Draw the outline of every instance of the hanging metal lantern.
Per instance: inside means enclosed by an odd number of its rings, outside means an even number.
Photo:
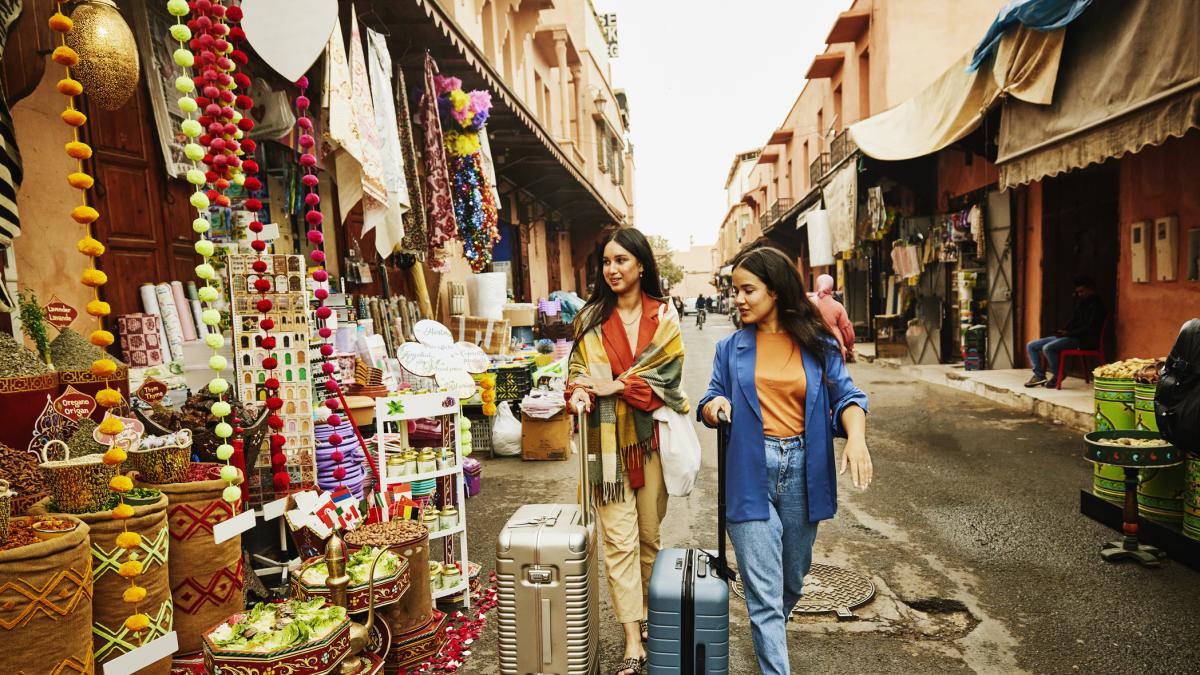
[[[133,96],[139,81],[139,57],[133,32],[122,16],[113,0],[83,0],[74,9],[71,15],[75,27],[66,35],[67,44],[79,54],[79,64],[72,69],[73,76],[83,84],[85,95],[105,110],[113,111],[122,107]]]

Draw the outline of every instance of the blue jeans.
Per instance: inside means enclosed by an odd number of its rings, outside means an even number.
[[[1034,375],[1051,379],[1055,379],[1058,365],[1060,352],[1067,349],[1076,349],[1080,347],[1080,343],[1076,338],[1065,337],[1061,338],[1052,336],[1031,341],[1027,345],[1027,353],[1031,363]],[[1048,368],[1043,368],[1041,356],[1044,354]]]
[[[738,567],[745,591],[746,603],[752,626],[752,637],[761,673],[771,675],[785,675],[790,672],[786,636],[786,621],[802,594],[803,580],[811,566],[813,545],[817,532],[817,525],[808,521],[804,437],[798,436],[784,439],[766,438],[766,465],[768,482],[769,520],[728,523],[728,531],[737,556]]]

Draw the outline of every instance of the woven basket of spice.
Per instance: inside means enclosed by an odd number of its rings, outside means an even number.
[[[141,480],[148,483],[165,484],[177,483],[186,481],[192,453],[192,432],[186,428],[172,434],[161,436],[152,436],[144,438],[136,449],[131,450],[129,457],[132,469],[138,472]]]
[[[57,396],[59,385],[59,375],[32,351],[20,344],[9,334],[0,332],[0,409],[4,409],[5,423],[0,426],[0,443],[15,448],[25,448],[29,445],[35,423],[49,400]]]
[[[62,441],[52,440],[42,450],[42,462],[39,467],[49,489],[53,505],[57,512],[75,514],[94,512],[107,502],[112,494],[108,485],[117,472],[118,466],[104,464],[100,455],[90,455],[72,459],[69,447]],[[65,457],[60,460],[49,460],[50,448],[60,446]]]

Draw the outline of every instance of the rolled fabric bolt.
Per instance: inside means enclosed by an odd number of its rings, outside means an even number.
[[[165,361],[170,361],[174,359],[170,349],[168,337],[163,318],[162,310],[158,300],[157,288],[152,284],[147,283],[140,287],[139,293],[145,312],[160,317],[158,322],[160,343],[163,355]]]
[[[178,361],[184,358],[183,350],[184,336],[181,323],[170,285],[166,283],[160,283],[155,288],[165,327],[172,359]]]
[[[194,341],[199,338],[194,321],[194,317],[191,311],[190,302],[187,300],[183,286],[180,281],[172,281],[170,284],[172,295],[181,325],[185,341]]]

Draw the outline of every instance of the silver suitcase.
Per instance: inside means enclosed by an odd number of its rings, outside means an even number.
[[[590,504],[590,489],[580,489],[582,504],[543,504],[522,506],[511,517],[498,537],[496,568],[498,588],[499,664],[503,675],[590,675],[599,671],[598,613],[597,532]],[[581,486],[588,486],[586,433],[580,433]],[[579,413],[580,430],[586,420]]]

